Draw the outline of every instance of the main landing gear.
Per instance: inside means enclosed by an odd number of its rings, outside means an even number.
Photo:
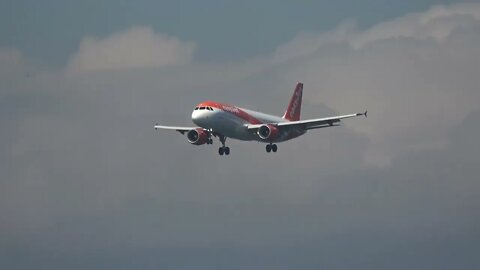
[[[266,147],[266,152],[270,153],[270,152],[274,151],[272,152],[277,152],[277,148],[278,149],[276,144],[269,143],[271,144],[267,144]]]
[[[219,147],[218,151],[219,155],[229,155],[230,153],[230,148],[228,147],[221,146],[223,147]]]
[[[219,155],[229,155],[230,153],[230,148],[225,146],[226,137],[222,135],[219,135],[219,138],[222,144],[222,148],[221,146],[218,150]]]

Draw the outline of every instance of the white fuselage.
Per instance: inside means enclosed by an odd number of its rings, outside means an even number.
[[[224,136],[240,140],[249,141],[253,140],[264,141],[255,133],[253,133],[247,129],[247,125],[252,124],[265,124],[287,122],[288,120],[280,117],[259,112],[229,105],[220,107],[220,108],[212,106],[207,109],[200,110],[196,108],[192,113],[192,121],[197,125],[206,129],[211,130]],[[305,133],[297,130],[287,130],[274,140],[278,142],[287,140],[301,135]]]

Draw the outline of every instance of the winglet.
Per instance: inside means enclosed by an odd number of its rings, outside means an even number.
[[[362,116],[362,115],[366,117],[367,118],[368,118],[367,115],[368,111],[367,110],[363,113],[359,113],[355,114],[358,116]]]

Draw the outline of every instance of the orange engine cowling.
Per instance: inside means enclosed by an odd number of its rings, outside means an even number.
[[[272,140],[276,138],[279,134],[279,132],[278,128],[272,125],[268,124],[264,125],[262,125],[258,130],[258,135],[261,139],[266,140]]]
[[[201,145],[206,143],[208,139],[208,133],[206,132],[201,128],[196,128],[198,129],[193,129],[187,132],[187,139],[189,143],[196,145]]]

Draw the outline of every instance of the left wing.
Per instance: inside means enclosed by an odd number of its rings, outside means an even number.
[[[274,123],[270,123],[273,125],[279,127],[298,127],[302,128],[306,130],[311,129],[327,127],[332,126],[336,126],[335,124],[340,122],[341,119],[351,118],[352,117],[363,116],[367,117],[367,110],[363,113],[359,113],[330,117],[304,120],[284,122]],[[253,125],[249,125],[246,127],[250,130],[254,131],[261,127],[261,126],[265,124],[257,124]]]
[[[159,129],[174,130],[180,132],[182,134],[183,134],[193,129],[199,128],[197,127],[188,127],[170,126],[165,126],[157,124],[155,125],[154,126],[155,130]]]

